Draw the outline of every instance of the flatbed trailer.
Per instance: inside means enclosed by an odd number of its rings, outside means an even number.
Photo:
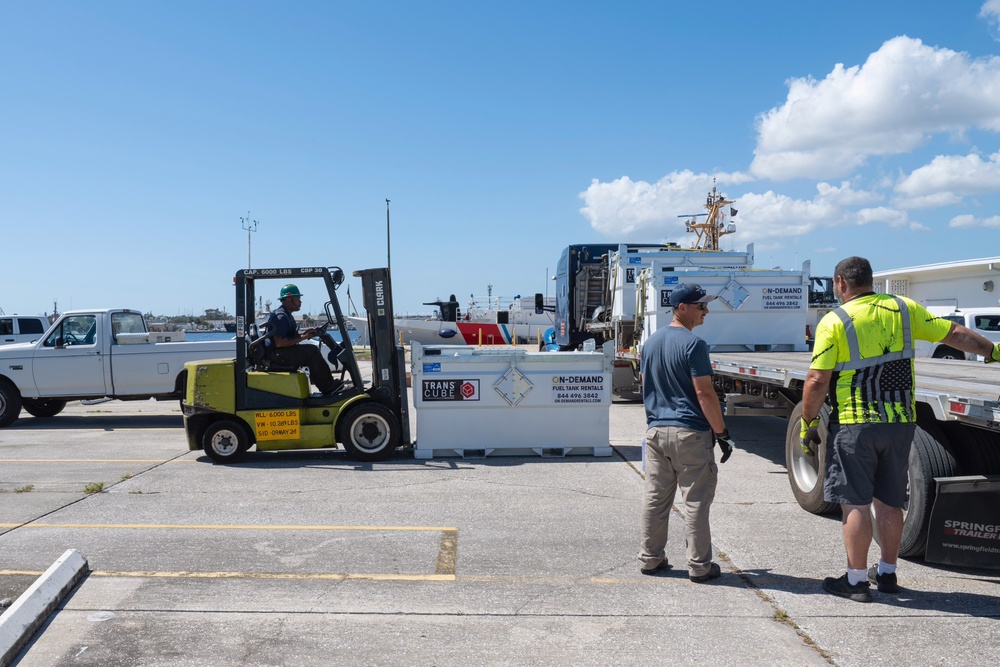
[[[927,543],[929,521],[937,487],[936,480],[961,476],[1000,474],[1000,365],[985,365],[980,362],[925,358],[915,360],[916,378],[917,428],[909,462],[909,491],[900,556],[920,556]],[[821,441],[814,456],[804,455],[799,444],[802,392],[810,361],[810,353],[761,352],[757,353],[712,353],[714,381],[727,415],[742,416],[770,415],[788,418],[785,447],[787,472],[792,491],[801,507],[816,514],[835,512],[840,507],[823,499],[824,466],[830,410],[825,404],[821,413]]]

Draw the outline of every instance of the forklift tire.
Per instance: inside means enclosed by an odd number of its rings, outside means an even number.
[[[212,422],[206,430],[201,439],[203,450],[215,463],[226,464],[237,461],[250,448],[251,444],[246,430],[242,424],[234,420],[224,419]]]
[[[369,462],[384,460],[390,457],[400,441],[400,436],[397,417],[390,409],[379,403],[368,401],[353,406],[341,417],[339,426],[342,437],[342,443],[350,456],[356,460]]]

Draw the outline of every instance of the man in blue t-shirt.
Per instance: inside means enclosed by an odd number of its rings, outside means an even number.
[[[278,364],[299,367],[308,367],[310,380],[323,394],[334,394],[341,384],[332,378],[332,373],[321,353],[318,346],[297,344],[313,337],[318,333],[315,329],[307,329],[300,333],[293,313],[301,309],[301,293],[295,284],[287,284],[280,291],[281,307],[271,312],[266,326],[269,333],[274,332],[266,341],[268,359]]]
[[[665,555],[669,518],[677,488],[682,494],[689,579],[697,584],[720,577],[720,566],[712,560],[712,545],[709,521],[710,507],[715,495],[718,471],[712,452],[717,441],[723,452],[722,463],[727,460],[733,449],[712,380],[712,371],[707,342],[692,333],[693,328],[702,324],[708,312],[708,302],[716,299],[696,284],[680,284],[669,295],[673,316],[670,325],[655,332],[643,346],[641,362],[643,397],[647,418],[645,484],[641,523],[640,570],[642,574],[653,575],[670,567]]]

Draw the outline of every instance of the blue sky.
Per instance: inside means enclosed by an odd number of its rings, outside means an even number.
[[[54,1],[0,3],[0,309],[21,315],[76,308],[125,306],[171,316],[234,307],[232,276],[248,262],[242,215],[260,222],[250,241],[253,267],[338,265],[347,272],[386,264],[386,198],[391,199],[391,260],[396,311],[428,312],[423,303],[440,297],[545,292],[562,248],[573,242],[691,242],[678,215],[700,212],[713,183],[736,204],[738,232],[724,239],[726,250],[755,243],[757,266],[793,268],[810,259],[814,275],[829,274],[837,260],[856,253],[870,258],[876,270],[999,255],[1000,201],[1000,2],[920,0],[814,2],[461,2]],[[323,294],[303,284],[305,311],[319,311]],[[351,293],[360,306],[359,282],[351,278]]]

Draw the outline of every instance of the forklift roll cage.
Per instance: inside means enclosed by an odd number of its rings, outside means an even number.
[[[254,307],[257,280],[280,280],[287,283],[299,279],[323,279],[329,297],[323,307],[329,322],[336,321],[343,348],[338,357],[351,381],[351,385],[335,395],[338,402],[364,394],[391,409],[399,418],[402,444],[410,444],[408,408],[406,391],[404,349],[395,343],[390,277],[388,268],[377,268],[355,271],[353,275],[362,279],[364,304],[368,317],[368,333],[373,365],[372,386],[366,390],[336,291],[345,279],[344,272],[338,267],[302,267],[270,269],[244,269],[237,272],[234,279],[236,295],[236,322],[235,399],[237,410],[281,407],[281,396],[247,387],[248,345],[259,336]],[[328,402],[328,398],[306,399],[309,404]],[[288,398],[288,408],[300,403],[294,399]]]

